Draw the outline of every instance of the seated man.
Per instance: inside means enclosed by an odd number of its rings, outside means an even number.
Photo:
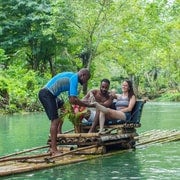
[[[109,93],[110,81],[107,79],[103,79],[101,80],[100,89],[96,89],[90,90],[87,94],[82,100],[83,101],[92,102],[90,103],[97,102],[103,106],[108,107],[110,107],[113,101],[113,95],[110,91]],[[94,132],[96,126],[97,126],[99,119],[99,110],[97,110],[94,108],[88,108],[88,112],[84,117],[83,121],[92,123],[92,125],[89,131],[90,132]]]

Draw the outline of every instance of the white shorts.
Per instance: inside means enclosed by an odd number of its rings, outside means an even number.
[[[90,115],[88,119],[84,118],[82,120],[83,123],[89,122],[93,122],[94,120],[95,115],[96,111],[95,109],[91,108],[92,109],[88,108],[90,111]]]

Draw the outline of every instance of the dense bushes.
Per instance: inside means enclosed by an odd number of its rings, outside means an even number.
[[[111,88],[120,89],[121,80],[125,77],[132,79],[135,83],[135,89],[141,97],[145,96],[151,99],[164,97],[163,99],[168,100],[179,101],[179,97],[180,89],[179,84],[180,80],[179,71],[180,67],[179,58],[179,34],[178,27],[179,23],[178,2],[162,0],[160,4],[159,1],[77,1],[79,0],[69,1],[60,0],[54,1],[39,1],[33,0],[29,1],[10,0],[0,3],[1,17],[0,40],[0,111],[11,112],[11,113],[23,110],[30,111],[37,111],[40,107],[37,98],[38,91],[50,77],[58,72],[67,71],[76,71],[82,67],[88,67],[95,76],[92,77],[92,81],[88,84],[88,88],[99,87],[99,81],[104,78],[108,78],[112,81]],[[112,77],[116,77],[115,83]],[[88,90],[84,86],[83,91]]]
[[[11,65],[7,70],[0,71],[0,113],[12,113],[24,111],[31,112],[37,111],[41,111],[42,107],[38,99],[38,92],[41,87],[45,84],[50,77],[48,74],[42,78],[37,73],[32,70],[28,70],[19,66],[15,66]],[[174,90],[175,91],[166,91],[159,94],[159,92],[150,91],[143,95],[152,99],[155,97],[159,97],[158,98],[157,100],[162,101],[180,101],[180,93]]]
[[[0,86],[0,104],[1,112],[6,113],[12,113],[22,111],[31,111],[29,112],[35,111],[39,111],[41,108],[37,96],[39,90],[44,84],[44,79],[40,78],[37,73],[31,70],[23,69],[22,67],[10,66],[7,70],[1,71]]]

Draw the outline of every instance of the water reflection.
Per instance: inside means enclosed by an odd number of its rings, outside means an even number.
[[[180,143],[178,142],[170,142],[172,143],[159,144],[155,144],[147,148],[142,149],[138,149],[137,154],[142,164],[141,174],[143,174],[145,175],[145,179],[179,179],[180,177],[180,168],[179,164],[180,160],[180,153],[178,150],[180,147]]]
[[[20,115],[20,114],[12,116],[13,115],[5,116],[0,116],[0,155],[2,155],[16,151],[20,151],[26,149],[39,146],[45,145],[49,136],[49,132],[50,122],[44,113],[29,113],[31,114]],[[68,130],[66,129],[71,129],[72,125],[68,122],[65,122],[63,127],[63,131]]]
[[[80,179],[84,179],[88,180],[95,179],[101,180],[112,179],[126,179],[127,177],[131,177],[132,179],[136,179],[144,177],[141,175],[139,170],[141,169],[139,164],[139,160],[137,156],[136,157],[136,152],[132,152],[127,152],[116,155],[114,155],[110,157],[104,157],[97,159],[91,160],[87,162],[79,163],[71,165],[67,165],[63,167],[57,167],[49,170],[45,170],[41,172],[41,178],[46,177],[46,173],[50,173],[51,175],[52,176],[47,179],[75,179],[73,180]]]
[[[137,130],[140,132],[142,132],[154,129],[167,129],[169,130],[176,129],[180,130],[180,108],[180,103],[174,103],[170,102],[166,103],[154,102],[147,102],[144,107],[143,114],[142,112],[142,117],[141,121],[142,127]]]

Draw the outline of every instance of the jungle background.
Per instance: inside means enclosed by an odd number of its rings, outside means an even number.
[[[13,113],[23,111],[33,112],[42,110],[42,107],[38,100],[38,92],[51,77],[60,72],[67,71],[78,71],[81,67],[86,67],[90,69],[92,76],[88,84],[81,89],[80,93],[80,97],[90,89],[99,87],[101,79],[106,78],[111,79],[111,88],[120,91],[120,87],[121,83],[124,78],[129,78],[133,81],[136,93],[139,98],[147,97],[149,100],[164,101],[180,101],[180,87],[179,32],[180,23],[179,12],[180,7],[178,1],[174,0],[30,0],[0,0],[0,113]]]

